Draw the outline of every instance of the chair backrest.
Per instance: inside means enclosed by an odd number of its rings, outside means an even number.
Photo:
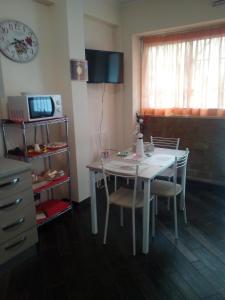
[[[182,173],[181,176],[182,176],[184,181],[186,181],[186,168],[189,154],[189,150],[187,147],[185,153],[182,157],[178,158],[176,156],[175,159],[173,167],[174,172],[173,181],[175,186],[177,182],[177,171],[180,169]],[[174,187],[175,189],[177,188],[175,187]]]
[[[163,148],[176,149],[176,151],[179,147],[180,138],[174,138],[158,137],[150,136],[150,140],[152,144],[153,143],[155,147]]]
[[[177,159],[177,163],[176,165],[177,169],[181,168],[186,167],[189,154],[189,150],[190,149],[186,148],[186,152],[181,158]]]
[[[117,178],[132,179],[134,180],[134,187],[133,192],[132,205],[135,206],[136,201],[137,187],[137,183],[139,168],[139,164],[133,162],[129,162],[123,163],[122,167],[118,170],[115,169],[117,168],[111,168],[110,165],[101,160],[104,182],[106,193],[107,200],[109,203],[110,199],[109,191],[108,187],[107,176],[113,176]],[[117,190],[116,184],[114,192],[118,191]]]

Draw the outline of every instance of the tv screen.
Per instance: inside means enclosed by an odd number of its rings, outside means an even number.
[[[119,52],[105,51],[86,49],[85,51],[86,59],[88,62],[88,83],[112,83],[114,84],[123,82],[123,53]]]

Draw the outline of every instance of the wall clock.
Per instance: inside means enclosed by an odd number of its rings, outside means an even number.
[[[24,63],[31,61],[36,55],[38,51],[38,40],[35,34],[31,28],[23,23],[18,21],[12,20],[6,20],[1,22],[0,23],[0,51],[7,57],[15,62]]]

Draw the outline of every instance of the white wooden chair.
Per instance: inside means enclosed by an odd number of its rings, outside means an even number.
[[[177,149],[179,148],[180,138],[172,138],[162,137],[158,137],[150,136],[150,140],[152,144],[154,144],[155,147],[171,149]]]
[[[180,200],[182,201],[181,205],[184,215],[184,220],[187,225],[186,205],[185,202],[185,196],[186,174],[186,169],[189,152],[189,151],[187,148],[184,156],[178,159],[176,157],[173,166],[173,180],[172,182],[164,180],[156,180],[152,182],[151,187],[151,192],[154,196],[154,201],[160,197],[173,197],[174,211],[174,218],[175,234],[175,238],[178,239],[177,216],[177,197],[180,193],[181,194],[181,198]],[[177,184],[177,172],[179,168],[181,171],[182,176],[181,180],[181,184]],[[154,223],[152,227],[153,229],[152,235],[154,236],[155,234],[155,225]]]
[[[107,164],[102,163],[103,173],[107,202],[106,215],[103,244],[106,244],[108,228],[110,206],[113,205],[119,206],[122,209],[120,210],[121,214],[120,223],[123,227],[123,208],[130,208],[132,211],[132,225],[133,247],[133,255],[136,255],[136,241],[135,218],[135,210],[138,208],[143,208],[144,203],[143,200],[144,198],[143,191],[137,189],[137,181],[138,177],[139,165],[132,163],[126,163],[128,168],[124,167],[122,171],[117,171],[107,168]],[[134,185],[133,189],[126,187],[119,187],[117,190],[117,184],[115,184],[114,192],[110,194],[109,193],[107,178],[107,176],[114,176],[117,178],[122,177],[120,178],[131,179],[131,177],[134,181]],[[153,197],[150,197],[149,202],[153,201]],[[117,183],[117,181],[114,182]],[[150,204],[149,207],[150,210]],[[124,174],[123,172],[124,169]]]
[[[180,141],[180,138],[174,138],[158,137],[150,136],[150,140],[152,144],[156,147],[161,148],[173,149],[178,150]],[[173,176],[173,171],[171,168],[167,168],[162,174],[161,173],[159,177],[165,179],[169,181],[171,181]],[[155,206],[156,212],[156,216],[158,213],[158,205],[157,200]],[[168,211],[170,208],[170,199],[168,199],[167,204]]]

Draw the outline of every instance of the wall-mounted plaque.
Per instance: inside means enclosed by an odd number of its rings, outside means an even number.
[[[85,60],[78,60],[72,59],[71,61],[70,59],[70,63],[71,79],[73,80],[84,81],[88,81],[88,70],[87,61]]]

